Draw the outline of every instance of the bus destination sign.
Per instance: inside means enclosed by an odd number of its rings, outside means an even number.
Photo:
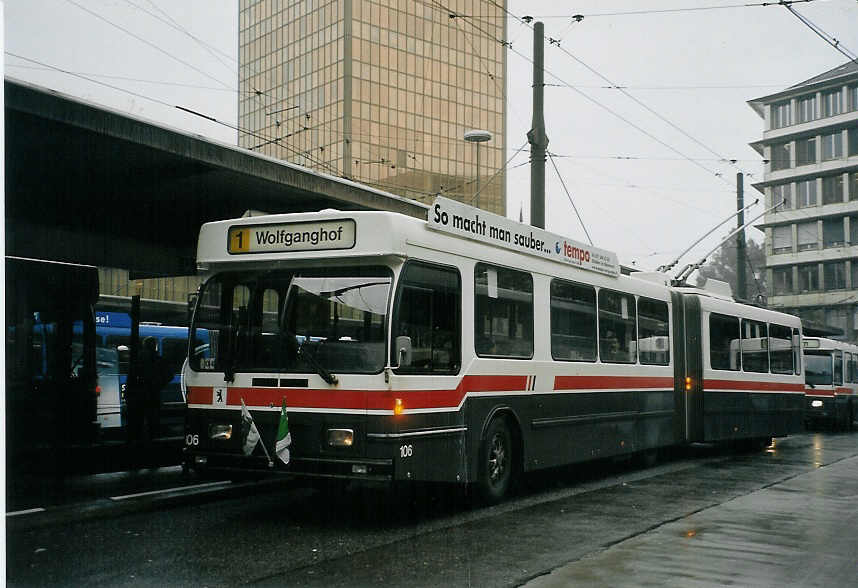
[[[434,229],[546,259],[564,262],[582,269],[613,276],[619,275],[620,271],[618,259],[615,253],[576,241],[475,208],[453,200],[437,196],[428,214],[428,226]]]
[[[244,254],[347,249],[354,247],[356,236],[356,225],[353,219],[260,225],[242,225],[229,227],[227,248],[229,254]]]

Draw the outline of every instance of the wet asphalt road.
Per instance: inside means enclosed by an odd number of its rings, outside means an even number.
[[[160,504],[147,497],[123,501],[124,509],[97,511],[92,501],[64,507],[52,519],[43,513],[7,517],[7,582],[13,586],[87,585],[94,586],[223,586],[241,584],[272,586],[565,586],[576,585],[633,586],[651,585],[714,586],[849,586],[858,584],[858,434],[811,433],[781,440],[768,452],[738,455],[703,449],[651,468],[636,468],[631,464],[596,464],[530,477],[518,495],[499,507],[469,507],[458,493],[437,487],[419,488],[413,501],[394,500],[381,492],[318,492],[279,485],[230,487]]]

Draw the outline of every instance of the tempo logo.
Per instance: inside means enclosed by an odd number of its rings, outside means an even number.
[[[561,252],[561,246],[559,241],[558,240],[555,244],[555,252],[558,254],[562,253]]]
[[[590,262],[590,254],[589,250],[583,249],[569,245],[568,243],[564,242],[563,246],[564,254],[566,257],[580,261],[586,262]]]

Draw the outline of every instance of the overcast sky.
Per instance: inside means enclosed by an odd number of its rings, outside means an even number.
[[[622,262],[650,270],[684,249],[735,208],[735,173],[746,173],[746,201],[757,193],[749,184],[762,179],[761,157],[747,144],[762,137],[763,122],[745,102],[783,89],[841,64],[848,60],[781,6],[738,6],[755,0],[642,0],[538,1],[509,0],[507,9],[517,17],[528,15],[544,22],[546,37],[557,41],[546,46],[546,122],[550,150],[570,197],[561,184],[550,160],[547,164],[547,230],[581,240],[588,240],[569,202],[571,196],[595,245],[617,252]],[[235,0],[5,0],[6,74],[221,141],[235,143],[237,11]],[[508,158],[522,146],[531,122],[532,28],[510,17],[507,38],[512,43],[508,61]],[[792,7],[853,53],[858,51],[858,2],[854,0],[817,0]],[[508,177],[508,216],[518,219],[520,209],[529,219],[529,171],[526,148],[512,160]],[[175,104],[217,118],[221,125],[179,111]],[[102,85],[48,68],[61,68],[99,81]],[[705,253],[705,243],[688,256],[688,261]],[[748,235],[759,240],[761,234],[753,228]],[[459,26],[467,31],[470,25],[464,18]],[[735,166],[719,159],[737,159]],[[605,86],[622,86],[625,93]]]

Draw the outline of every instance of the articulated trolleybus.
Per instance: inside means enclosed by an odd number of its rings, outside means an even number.
[[[439,197],[423,221],[394,213],[327,211],[236,219],[203,225],[198,242],[198,268],[207,276],[198,296],[190,334],[190,355],[184,374],[188,401],[185,460],[190,467],[203,470],[270,472],[379,482],[434,481],[475,484],[487,501],[499,501],[522,472],[599,458],[644,452],[688,442],[730,442],[758,444],[802,429],[804,380],[801,374],[800,321],[796,317],[736,303],[730,297],[691,288],[670,288],[663,276],[622,276],[614,254]],[[283,444],[285,420],[291,442],[288,461],[278,456],[278,436]]]

